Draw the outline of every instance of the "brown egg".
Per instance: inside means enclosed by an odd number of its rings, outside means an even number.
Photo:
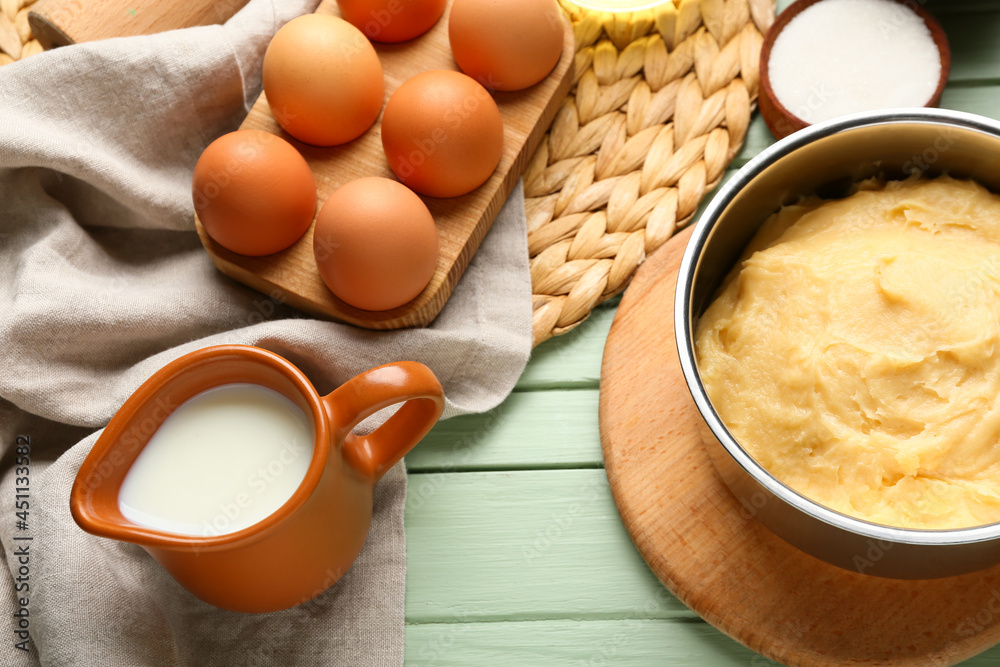
[[[253,256],[267,255],[281,251],[295,243],[309,228],[316,210],[317,199],[315,182],[309,166],[296,149],[280,137],[261,131],[247,130],[229,133],[213,141],[201,155],[194,169],[193,182],[194,207],[206,232],[219,244],[236,253]]]
[[[489,90],[511,91],[527,88],[543,80],[558,63],[563,46],[564,34],[564,20],[556,0],[455,0],[449,16],[449,37],[454,57],[461,70],[478,81]]]
[[[263,61],[263,87],[271,110],[280,126],[299,141],[318,146],[327,146],[343,144],[359,137],[373,125],[382,107],[384,96],[383,70],[375,50],[361,31],[342,19],[328,15],[310,14],[292,20],[279,30],[269,45]]]
[[[388,310],[404,305],[420,294],[431,280],[438,261],[438,234],[430,212],[418,196],[398,182],[378,177],[368,177],[349,182],[335,191],[320,210],[314,234],[314,253],[321,278],[334,295],[355,308],[374,311]]]
[[[410,40],[428,31],[442,17],[446,4],[446,0],[337,0],[343,18],[362,31],[371,40],[386,43],[395,43]]]
[[[390,167],[402,182],[417,192],[434,197],[456,197],[472,191],[487,181],[495,170],[502,156],[503,140],[503,123],[496,103],[485,89],[468,76],[449,70],[433,70],[419,74],[404,82],[390,98],[382,118],[382,143]]]

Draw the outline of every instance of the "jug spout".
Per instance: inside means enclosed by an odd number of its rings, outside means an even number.
[[[127,542],[140,543],[143,529],[122,515],[118,500],[121,486],[128,471],[141,449],[137,445],[134,452],[130,452],[131,447],[122,447],[115,433],[107,433],[114,428],[109,426],[82,466],[74,482],[70,496],[70,509],[75,522],[87,532],[98,536]]]

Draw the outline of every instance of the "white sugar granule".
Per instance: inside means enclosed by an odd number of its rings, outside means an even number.
[[[768,64],[770,80],[775,96],[787,109],[806,122],[813,123],[845,114],[883,108],[924,106],[931,100],[941,74],[940,56],[927,25],[914,11],[892,0],[823,0],[807,8],[789,22],[775,40]]]

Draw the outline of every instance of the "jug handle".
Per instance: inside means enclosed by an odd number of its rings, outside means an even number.
[[[360,472],[376,481],[418,443],[439,419],[444,407],[444,393],[441,384],[429,368],[419,362],[405,361],[382,365],[356,376],[322,399],[329,417],[335,442],[343,441],[342,453],[346,462]],[[358,424],[378,411],[402,401],[406,402],[383,425],[367,435],[358,435],[351,432]]]

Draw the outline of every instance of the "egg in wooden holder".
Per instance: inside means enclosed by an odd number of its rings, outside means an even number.
[[[429,284],[414,298],[402,306],[383,311],[361,310],[337,298],[325,285],[319,273],[313,253],[315,223],[288,250],[255,258],[234,253],[214,242],[196,217],[197,233],[216,266],[226,274],[275,299],[311,313],[372,329],[391,329],[428,325],[444,306],[559,109],[572,84],[574,49],[572,27],[562,18],[563,46],[557,65],[547,77],[529,88],[512,92],[492,91],[503,122],[503,147],[498,167],[484,184],[467,194],[451,198],[421,197],[433,217],[437,229],[440,253]],[[324,204],[334,191],[352,180],[368,177],[396,179],[387,162],[382,144],[381,114],[373,127],[356,139],[338,146],[320,147],[300,142],[279,127],[264,95],[260,96],[241,128],[275,133],[291,143],[303,155],[315,178],[319,202]],[[431,70],[459,70],[449,44],[449,6],[431,30],[411,40],[395,44],[372,43],[383,69],[386,100],[409,78]],[[335,0],[323,0],[316,13],[340,16]]]

